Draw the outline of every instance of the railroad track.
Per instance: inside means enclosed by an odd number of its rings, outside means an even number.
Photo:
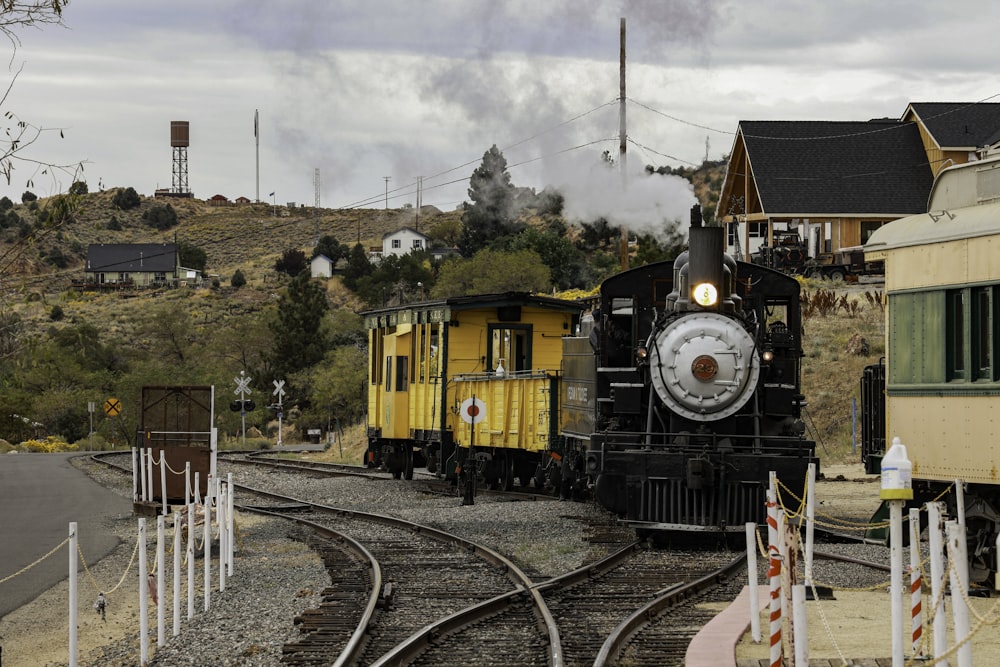
[[[594,524],[589,531],[593,552],[613,552],[610,556],[571,573],[550,579],[536,572],[526,573],[500,555],[444,532],[431,536],[426,529],[391,517],[379,517],[375,525],[365,512],[321,506],[244,487],[237,494],[242,509],[282,514],[317,533],[310,541],[330,570],[331,584],[323,593],[320,607],[295,619],[303,637],[285,646],[285,661],[291,664],[346,664],[371,665],[469,665],[487,661],[496,665],[587,665],[598,664],[659,665],[682,664],[690,638],[716,614],[699,603],[732,601],[745,581],[738,574],[742,560],[720,552],[715,554],[656,551],[639,542],[620,549],[621,532],[610,525]],[[278,468],[294,475],[321,473],[318,467]]]
[[[352,635],[355,639],[340,652],[339,664],[368,665],[426,626],[430,619],[445,618],[463,609],[478,607],[485,601],[513,592],[525,602],[523,615],[537,621],[526,626],[546,629],[534,641],[548,654],[558,650],[558,632],[540,595],[530,590],[531,580],[511,561],[493,550],[456,535],[392,517],[300,502],[295,499],[237,485],[241,498],[240,509],[275,513],[263,505],[248,505],[246,498],[256,496],[285,505],[298,502],[299,509],[279,515],[311,527],[330,539],[336,534],[343,536],[349,544],[362,544],[369,561],[369,575],[349,578],[370,581],[369,602]],[[286,647],[286,655],[302,655],[300,664],[314,664],[335,657],[322,652],[337,644],[326,630],[343,631],[344,607],[338,604],[324,604],[303,623],[304,636],[293,649]],[[335,586],[323,596],[334,601],[348,600],[348,608],[357,609],[359,605],[354,595]],[[341,560],[328,555],[323,558],[335,565],[330,574],[336,581],[341,574],[337,569]],[[309,513],[310,519],[301,518],[301,513]]]

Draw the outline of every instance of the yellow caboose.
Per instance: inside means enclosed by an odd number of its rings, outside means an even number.
[[[398,478],[412,479],[414,466],[426,465],[428,472],[454,479],[465,456],[459,449],[475,446],[478,469],[485,481],[508,487],[515,476],[525,485],[543,460],[557,423],[558,393],[556,386],[561,366],[562,337],[574,333],[582,309],[578,303],[521,293],[508,293],[454,297],[362,312],[369,334],[368,405],[368,465],[384,467]],[[469,400],[477,413],[470,417]]]

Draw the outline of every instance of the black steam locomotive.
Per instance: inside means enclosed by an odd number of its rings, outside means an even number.
[[[805,439],[801,413],[805,400],[800,388],[801,328],[798,281],[788,275],[757,265],[735,261],[723,252],[723,228],[702,226],[700,208],[692,209],[689,248],[673,261],[647,265],[617,275],[603,282],[592,320],[584,322],[579,336],[564,339],[564,369],[561,388],[561,434],[568,440],[562,467],[563,485],[592,483],[597,501],[642,530],[687,530],[717,532],[741,529],[746,521],[763,521],[769,473],[773,470],[782,484],[801,497],[809,463],[815,462],[815,442]]]

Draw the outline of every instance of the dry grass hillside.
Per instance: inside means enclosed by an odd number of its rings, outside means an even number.
[[[54,229],[38,228],[34,244],[15,244],[15,229],[0,230],[0,288],[4,307],[14,308],[35,334],[53,326],[48,314],[56,303],[66,312],[63,322],[82,321],[99,323],[109,334],[136,341],[130,328],[155,306],[181,300],[199,324],[225,328],[230,318],[252,316],[275,299],[284,282],[274,270],[275,260],[288,248],[302,249],[308,256],[318,236],[330,235],[347,244],[380,245],[383,234],[416,223],[413,209],[387,210],[274,209],[268,205],[214,207],[198,200],[144,200],[138,210],[119,212],[112,204],[110,191],[79,196],[72,219]],[[862,368],[884,354],[880,284],[850,285],[803,281],[803,291],[811,297],[826,291],[843,298],[823,313],[818,310],[805,320],[804,392],[808,401],[806,418],[809,435],[817,440],[822,459],[840,463],[857,460],[859,455],[852,451],[851,399],[857,399]],[[176,238],[205,250],[207,257],[206,273],[219,276],[220,288],[154,291],[126,295],[71,292],[72,281],[82,279],[86,246],[91,243],[168,242]],[[167,202],[178,212],[179,224],[167,232],[157,232],[140,218],[146,209]],[[328,298],[337,307],[360,311],[361,305],[334,277],[327,285]],[[443,222],[457,222],[461,212],[441,212],[426,206],[418,225],[424,232]],[[70,261],[65,269],[55,269],[41,260],[55,249],[61,251]],[[237,290],[229,286],[229,277],[239,268],[249,280],[247,286]],[[856,334],[868,341],[867,355],[857,353],[849,343]],[[35,220],[24,205],[19,205],[16,212],[34,225]],[[50,202],[39,200],[39,210],[44,212]],[[358,450],[350,446],[348,457]]]
[[[460,219],[459,211],[442,212],[433,207],[423,207],[418,224],[415,209],[330,209],[273,207],[264,203],[239,206],[212,206],[203,200],[143,198],[139,208],[121,212],[112,203],[114,190],[77,196],[74,200],[72,216],[57,226],[40,225],[54,199],[39,199],[36,213],[24,205],[15,206],[15,212],[34,229],[32,244],[18,243],[13,228],[0,233],[0,271],[5,272],[3,289],[20,288],[40,293],[65,289],[76,279],[82,279],[87,246],[96,243],[152,243],[181,241],[201,248],[207,255],[206,273],[216,275],[224,281],[238,268],[251,280],[273,273],[274,262],[287,249],[301,249],[309,256],[319,236],[332,235],[341,243],[353,245],[359,241],[366,247],[380,244],[383,235],[405,226],[416,226],[425,232],[441,222]],[[167,204],[175,209],[179,225],[166,231],[156,231],[141,218],[152,207]],[[66,268],[54,271],[40,259],[56,251],[68,259]]]

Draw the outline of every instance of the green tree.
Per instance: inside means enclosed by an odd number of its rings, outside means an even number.
[[[68,191],[69,195],[79,195],[88,194],[88,187],[86,181],[75,181],[70,187]]]
[[[373,272],[374,268],[371,263],[363,246],[359,243],[352,247],[348,259],[348,264],[343,277],[343,284],[349,289],[356,291],[359,281]]]
[[[333,235],[324,235],[319,240],[313,250],[312,258],[323,255],[330,259],[335,264],[340,259],[348,256],[350,252],[350,248],[345,244],[341,244]]]
[[[188,242],[179,240],[178,245],[179,261],[183,267],[197,270],[203,272],[207,263],[207,254],[203,249]]]
[[[302,272],[291,281],[287,289],[279,298],[276,318],[269,324],[274,339],[270,357],[272,370],[284,377],[313,365],[322,359],[327,349],[327,336],[322,327],[329,306],[324,289],[311,279],[308,272]]]
[[[140,197],[134,188],[130,186],[126,188],[117,188],[111,200],[112,205],[123,211],[129,210],[138,207],[141,203]]]
[[[23,203],[27,204],[28,203],[36,201],[39,197],[29,190],[26,190],[22,195],[21,199]]]
[[[512,292],[550,292],[552,285],[550,270],[534,250],[526,249],[507,253],[487,249],[479,252],[471,259],[449,259],[441,267],[431,296],[436,298],[480,294]]]
[[[243,287],[247,282],[247,281],[243,273],[239,268],[233,274],[231,278],[231,283],[232,287],[237,288]]]
[[[275,263],[274,267],[276,271],[294,277],[299,275],[304,272],[308,265],[305,254],[302,250],[291,248],[284,251],[282,255]]]
[[[150,226],[160,231],[164,231],[172,228],[178,223],[178,219],[175,209],[169,204],[156,204],[145,211],[142,215],[142,219]]]
[[[308,383],[311,388],[311,402],[314,421],[325,421],[322,417],[326,415],[345,421],[353,422],[359,420],[365,413],[367,405],[367,368],[368,362],[366,350],[355,346],[342,346],[331,350],[321,363],[309,370]]]
[[[527,249],[534,251],[541,257],[542,262],[550,269],[552,282],[560,290],[583,286],[590,278],[586,267],[587,261],[583,253],[568,240],[559,225],[550,230],[543,231],[530,227],[512,239],[508,249],[514,251]]]
[[[462,216],[463,229],[461,239],[458,247],[464,256],[469,257],[488,246],[496,239],[516,231],[515,224],[514,196],[515,190],[508,172],[506,160],[495,144],[484,154],[482,164],[475,169],[471,177],[468,192],[471,202],[465,204]]]

